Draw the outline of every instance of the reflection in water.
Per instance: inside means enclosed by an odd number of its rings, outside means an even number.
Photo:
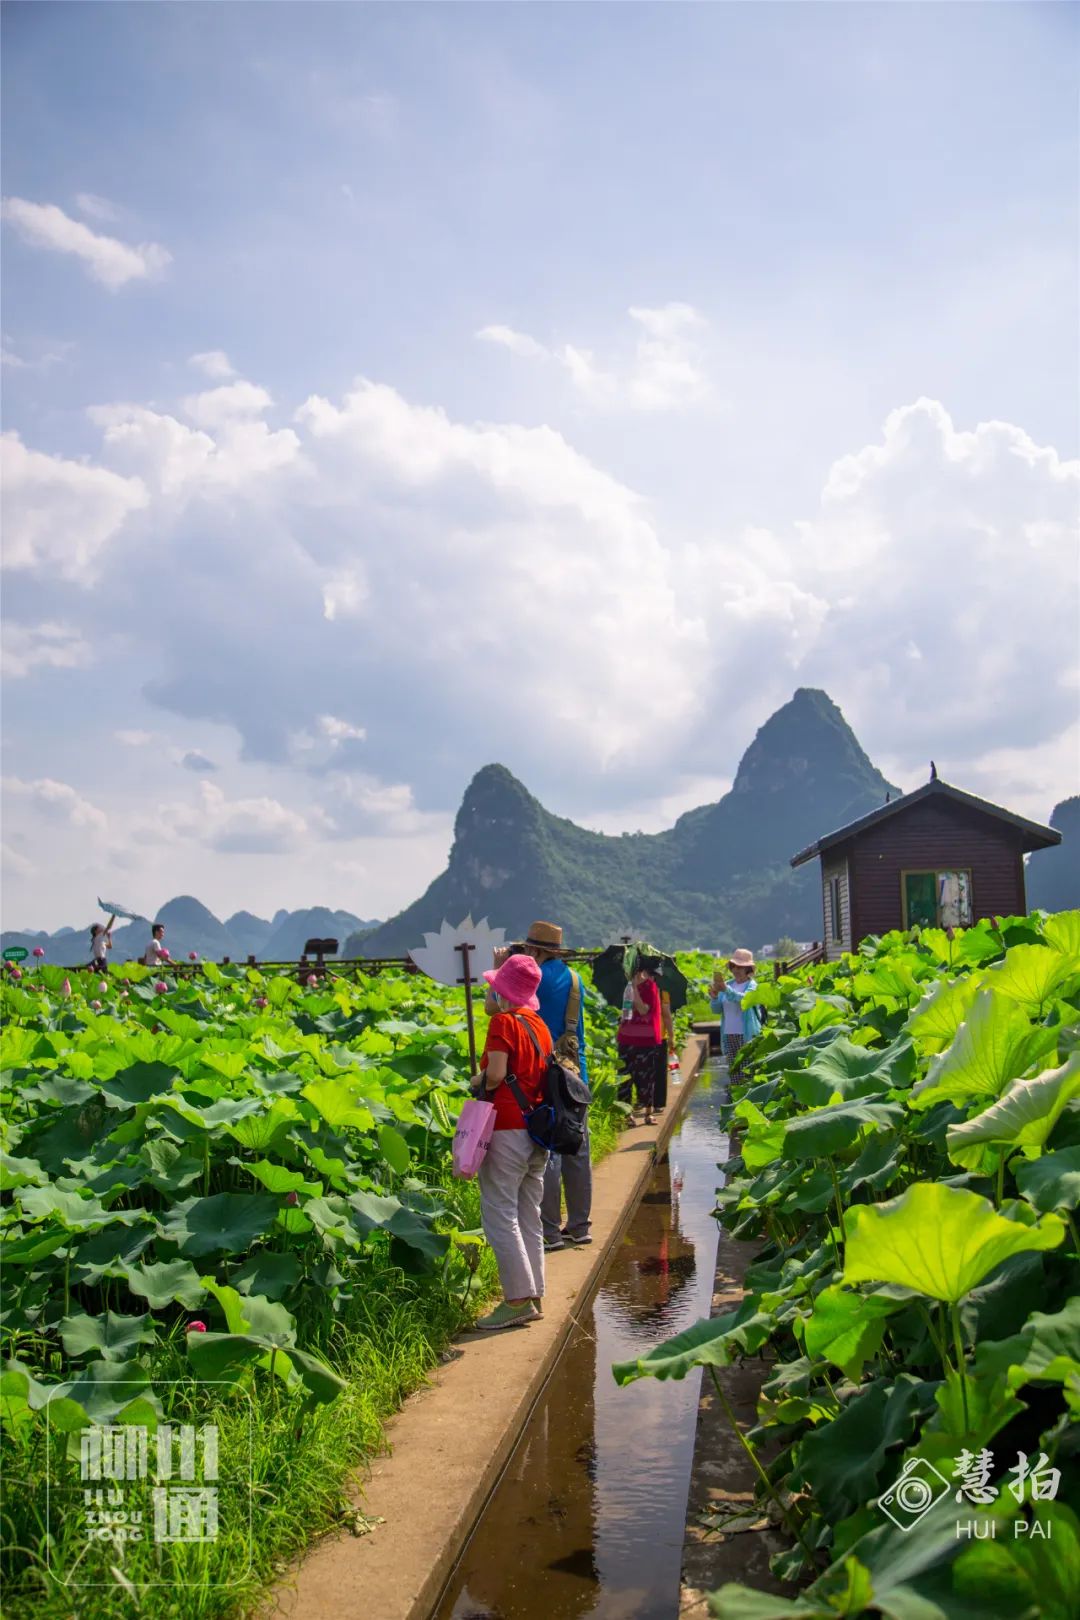
[[[716,1125],[717,1099],[707,1072],[700,1081],[664,1162],[657,1166],[628,1230],[611,1259],[594,1300],[575,1330],[436,1612],[436,1620],[574,1620],[581,1615],[619,1620],[674,1620],[678,1607],[679,1575],[700,1380],[699,1372],[681,1382],[644,1379],[619,1391],[610,1373],[611,1363],[639,1355],[709,1312],[718,1232],[711,1214],[724,1142]]]

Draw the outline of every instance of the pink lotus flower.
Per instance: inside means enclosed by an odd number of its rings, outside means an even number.
[[[21,969],[15,964],[10,964],[10,974],[12,979],[17,980],[21,979],[23,975]]]
[[[65,996],[70,996],[71,992],[71,986],[69,978],[65,977],[61,986],[61,994]]]
[[[98,987],[99,993],[105,993],[108,989],[108,981],[103,979],[99,982]]]
[[[313,973],[307,976],[306,982],[309,987],[315,987],[318,983],[318,976]]]
[[[285,1202],[287,1206],[294,1207],[299,1203],[298,1193],[294,1190],[290,1190],[285,1197]]]
[[[254,998],[253,1005],[262,1010],[268,1006],[268,999],[264,995]]]
[[[46,955],[44,947],[38,946],[33,948],[32,955],[36,958],[42,958]]]
[[[206,1324],[200,1320],[195,1320],[187,1325],[187,1332],[194,1332],[205,1333],[207,1330]]]
[[[169,949],[159,944],[158,953],[161,958],[165,960],[171,960]]]
[[[100,1011],[102,1007],[101,1001],[95,999],[90,1004],[93,1011]]]
[[[167,993],[168,987],[166,982],[162,980],[157,980],[154,985],[154,992],[159,995]]]
[[[198,960],[198,953],[192,950],[189,954],[189,959],[193,962]]]

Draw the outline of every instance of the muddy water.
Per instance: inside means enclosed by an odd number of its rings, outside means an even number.
[[[720,1079],[707,1068],[695,1087],[680,1125],[566,1347],[436,1611],[433,1620],[576,1620],[587,1615],[609,1620],[674,1620],[679,1607],[679,1580],[701,1370],[681,1382],[642,1379],[620,1390],[611,1376],[611,1363],[637,1356],[709,1312],[719,1232],[711,1214],[725,1142],[716,1124]],[[556,1252],[547,1261],[554,1268],[562,1257]]]

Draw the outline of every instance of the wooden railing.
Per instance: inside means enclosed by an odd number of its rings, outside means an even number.
[[[782,976],[825,960],[825,948],[823,942],[815,941],[812,946],[795,957],[785,961],[776,961],[774,971],[774,978]]]

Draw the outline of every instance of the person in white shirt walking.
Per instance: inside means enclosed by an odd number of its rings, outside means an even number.
[[[164,924],[156,923],[152,925],[152,937],[141,959],[142,965],[149,967],[155,967],[161,963],[169,960],[169,953],[162,943],[165,930]]]

